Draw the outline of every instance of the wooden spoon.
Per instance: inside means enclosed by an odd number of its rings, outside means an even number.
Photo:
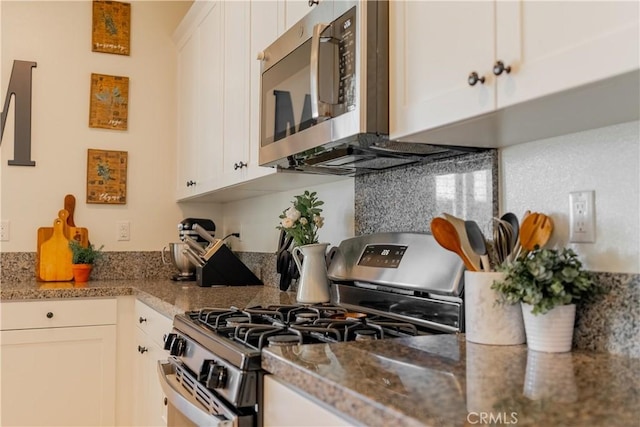
[[[441,214],[453,225],[455,229],[458,234],[460,241],[461,248],[464,253],[477,271],[481,270],[480,263],[480,257],[476,253],[472,247],[466,230],[465,224],[465,220],[446,213]]]
[[[553,230],[553,222],[551,218],[544,214],[538,213],[532,213],[524,219],[520,231],[520,242],[524,250],[530,251],[536,248],[536,246],[542,248],[548,241]]]
[[[450,222],[443,218],[436,217],[432,221],[430,225],[432,233],[435,239],[442,247],[459,255],[469,271],[477,271],[477,270],[465,254],[461,247],[459,236],[454,226]]]

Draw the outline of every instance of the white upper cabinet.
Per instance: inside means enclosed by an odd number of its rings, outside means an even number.
[[[496,59],[511,67],[512,71],[509,75],[505,73],[496,79],[498,91],[497,108],[506,107],[510,105],[594,82],[637,69],[639,65],[639,26],[640,18],[639,1],[497,1],[496,6]],[[491,72],[491,68],[485,67],[487,73]]]
[[[391,1],[390,6],[390,117],[391,138],[407,141],[454,145],[494,147],[636,119],[638,115],[639,21],[638,2],[614,1],[593,2],[585,1],[497,1],[433,2]]]
[[[495,108],[495,96],[493,79],[486,72],[494,57],[493,29],[495,25],[494,4],[490,2],[395,1],[390,4],[390,126],[392,137],[402,136],[491,111]],[[468,82],[468,76],[473,72],[486,79],[483,85],[479,82],[471,87]]]
[[[223,160],[221,156],[223,145],[223,62],[224,56],[223,47],[224,13],[221,2],[195,2],[174,36],[178,51],[178,87],[177,184],[177,195],[178,201],[214,189],[222,170]]]

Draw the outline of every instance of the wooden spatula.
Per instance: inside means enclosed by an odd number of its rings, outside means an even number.
[[[523,220],[520,231],[520,243],[523,249],[529,251],[534,250],[536,246],[542,248],[548,242],[553,230],[553,221],[549,216],[539,213],[532,213]]]
[[[466,267],[470,271],[477,271],[477,269],[465,254],[461,247],[459,236],[454,226],[444,218],[437,217],[432,220],[430,225],[432,233],[435,239],[442,247],[459,255],[463,261]]]

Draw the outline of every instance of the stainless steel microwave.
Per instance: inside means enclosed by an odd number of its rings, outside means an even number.
[[[388,107],[388,3],[384,1],[321,1],[312,11],[262,52],[260,148],[258,161],[262,165],[301,170],[335,168],[348,173],[354,163],[373,157],[359,152],[365,145],[370,146],[387,137],[389,120]]]

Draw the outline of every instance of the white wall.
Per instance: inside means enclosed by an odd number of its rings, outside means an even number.
[[[565,246],[569,238],[569,195],[570,191],[595,190],[596,224],[596,243],[571,244],[589,269],[595,271],[630,273],[640,273],[640,134],[638,121],[589,131],[522,144],[503,149],[501,153],[501,212],[511,211],[520,216],[526,209],[551,214],[555,227],[553,243]]]
[[[3,106],[13,61],[17,59],[38,62],[33,70],[32,129],[32,159],[36,161],[36,167],[7,166],[7,161],[13,158],[14,105],[10,110],[0,152],[1,219],[10,221],[11,240],[2,244],[1,250],[8,252],[36,251],[37,228],[50,226],[62,207],[65,194],[75,194],[77,201],[75,219],[76,225],[88,228],[91,241],[110,251],[160,250],[167,242],[178,240],[177,223],[187,216],[211,218],[217,223],[221,221],[221,208],[215,204],[175,204],[176,52],[170,36],[190,5],[191,1],[133,1],[131,9],[131,56],[125,56],[91,52],[91,30],[92,2],[85,1],[1,1],[1,101]],[[88,148],[128,151],[129,161],[126,205],[86,204],[86,160]],[[126,76],[130,79],[129,127],[127,131],[88,128],[90,73]],[[116,241],[116,221],[131,221],[131,241],[121,242]]]
[[[277,249],[278,239],[280,231],[275,228],[279,225],[279,215],[291,205],[295,195],[303,194],[304,190],[316,191],[319,199],[325,202],[322,215],[325,219],[325,225],[319,231],[319,242],[327,242],[336,245],[341,241],[354,235],[354,179],[347,179],[342,181],[278,193],[225,204],[223,205],[225,230],[225,235],[232,232],[237,232],[241,226],[241,242],[234,238],[230,241],[234,250],[257,252],[269,252],[274,253]]]

